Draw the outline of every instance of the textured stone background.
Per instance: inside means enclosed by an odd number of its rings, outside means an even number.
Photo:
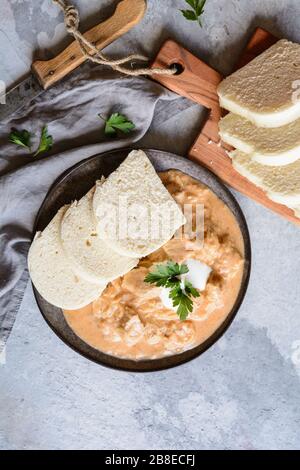
[[[235,322],[223,338],[202,357],[177,369],[145,375],[131,374],[108,370],[87,361],[63,345],[48,328],[35,307],[29,307],[32,293],[29,285],[24,300],[23,314],[18,317],[6,350],[6,357],[0,357],[0,449],[98,449],[162,448],[177,449],[263,449],[294,449],[300,447],[300,335],[299,262],[300,244],[299,229],[244,197],[237,195],[248,221],[253,245],[253,269],[248,294]],[[224,73],[230,72],[231,66],[256,24],[265,27],[275,34],[300,42],[300,0],[208,0],[202,30],[197,24],[187,23],[177,9],[184,6],[184,0],[149,0],[147,14],[142,23],[108,49],[113,55],[136,49],[153,57],[164,38],[171,36]],[[49,57],[68,43],[59,11],[50,0],[0,0],[0,78],[11,85],[27,73],[33,57]],[[174,127],[180,125],[182,144],[176,147],[162,124],[151,132],[161,136],[161,147],[183,153],[191,145],[200,115],[199,107],[185,105],[179,116],[173,118]],[[76,1],[81,11],[82,27],[86,28],[100,21],[111,13],[117,1],[107,0]],[[152,145],[149,137],[144,142]]]

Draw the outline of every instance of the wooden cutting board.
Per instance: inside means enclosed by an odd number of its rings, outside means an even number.
[[[154,75],[154,79],[169,89],[204,106],[209,110],[208,117],[198,137],[188,153],[189,158],[206,166],[230,186],[296,224],[300,225],[300,219],[296,217],[291,209],[270,200],[263,191],[238,173],[233,167],[226,151],[232,149],[221,142],[218,132],[218,123],[221,116],[225,114],[220,108],[217,92],[217,87],[223,77],[215,70],[174,41],[168,40],[162,47],[153,63],[153,67],[166,67],[176,64],[179,72],[176,76],[166,76]],[[278,39],[263,29],[258,28],[252,36],[239,61],[236,68],[242,67],[277,41]]]

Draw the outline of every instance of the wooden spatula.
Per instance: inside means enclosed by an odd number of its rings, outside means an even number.
[[[143,18],[146,10],[146,0],[123,0],[118,3],[114,14],[108,19],[92,28],[84,34],[87,40],[93,43],[98,49],[102,49],[130,30],[134,26]],[[66,49],[51,60],[43,61],[35,61],[32,65],[33,73],[37,76],[40,83],[45,90],[67,75],[76,68],[82,64],[85,60],[76,41],[73,41]]]
[[[66,76],[85,61],[77,42],[73,41],[66,49],[53,59],[45,61],[37,60],[32,65],[32,73],[16,86],[7,92],[5,96],[6,100],[5,106],[0,106],[0,121],[4,121],[10,118],[13,113],[21,108],[48,88]],[[88,40],[94,43],[98,49],[102,49],[128,31],[142,19],[146,10],[146,0],[121,0],[118,4],[114,13],[110,18],[94,27],[84,34]]]
[[[84,36],[99,49],[102,49],[126,33],[142,19],[145,13],[147,4],[145,0],[122,0],[117,6],[114,14],[107,20],[99,24],[85,33]],[[32,70],[37,76],[44,89],[48,88],[56,82],[67,75],[84,62],[85,60],[76,41],[74,41],[66,49],[53,59],[45,61],[39,60],[32,64]]]

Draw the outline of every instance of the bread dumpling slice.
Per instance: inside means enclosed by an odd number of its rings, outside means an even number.
[[[220,135],[223,141],[231,145],[237,149],[250,155],[251,159],[257,162],[265,165],[276,166],[287,165],[300,159],[300,119],[293,122],[282,127],[272,128],[264,128],[255,126],[254,124],[242,117],[232,113],[229,113],[220,121],[219,125]]]
[[[266,166],[256,162],[252,161],[249,155],[236,150],[229,153],[232,160],[233,167],[241,174],[266,192],[269,198],[275,202],[285,205],[292,208],[300,205],[300,160],[297,161],[291,164],[279,167],[277,166]]]
[[[296,206],[292,206],[290,207],[294,212],[295,216],[299,218],[300,220],[300,204]]]
[[[221,82],[218,88],[218,93],[222,107],[251,121],[259,127],[280,127],[300,118],[300,85],[299,81],[300,75],[300,45],[284,39],[279,41],[245,66],[234,73]]]
[[[70,261],[75,272],[83,278],[90,282],[102,284],[113,280],[127,273],[138,264],[138,258],[123,256],[118,253],[100,237],[97,231],[97,222],[93,212],[93,206],[92,206],[95,187],[93,187],[83,198],[71,204],[64,216],[61,225],[61,236],[62,244],[66,254]],[[101,180],[98,184],[102,184]]]
[[[185,222],[185,218],[181,210],[163,184],[147,156],[143,151],[137,150],[131,152],[118,168],[105,180],[103,184],[97,185],[93,201],[94,212],[98,220],[98,231],[112,249],[123,255],[142,257],[152,253],[166,243]]]
[[[28,267],[32,282],[42,297],[51,304],[62,309],[75,310],[79,309],[89,304],[100,296],[106,285],[105,283],[98,285],[90,283],[75,274],[70,263],[63,250],[60,238],[60,225],[63,217],[69,206],[64,206],[58,212],[43,232],[37,232],[29,250],[28,259]]]

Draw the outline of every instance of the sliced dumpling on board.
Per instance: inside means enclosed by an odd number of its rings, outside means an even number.
[[[254,161],[246,154],[236,150],[229,153],[232,160],[233,167],[241,174],[266,192],[269,198],[275,202],[286,205],[291,208],[295,208],[300,205],[300,160],[288,165],[277,167],[279,166],[269,166],[263,165]]]
[[[222,107],[251,121],[259,127],[280,127],[300,118],[299,72],[300,68],[300,45],[284,39],[279,41],[249,63],[222,81],[218,88],[218,93]]]
[[[83,198],[71,204],[64,216],[61,225],[61,239],[64,250],[70,261],[75,272],[88,281],[95,283],[107,283],[128,272],[137,265],[139,260],[136,258],[123,256],[113,250],[99,235],[97,231],[97,223],[92,206],[95,187],[93,187]]]
[[[300,159],[300,119],[293,122],[282,127],[272,128],[264,128],[255,126],[254,124],[242,117],[232,113],[228,113],[220,122],[219,125],[220,135],[223,141],[231,145],[237,149],[250,155],[253,160],[264,165],[277,166],[287,165]]]
[[[107,284],[98,285],[88,282],[73,272],[72,266],[63,249],[60,238],[60,229],[61,221],[69,206],[64,206],[58,212],[43,232],[37,232],[29,250],[28,259],[28,266],[31,279],[35,287],[43,298],[54,306],[64,309],[75,310],[84,307],[96,299],[102,292]]]
[[[300,220],[300,204],[296,206],[292,206],[290,207],[294,212],[295,216],[299,218]]]
[[[93,202],[94,212],[98,220],[98,230],[100,234],[111,248],[123,255],[141,257],[149,254],[164,245],[185,222],[185,218],[180,208],[162,183],[146,154],[142,151],[137,150],[131,152],[118,168],[106,179],[104,183],[96,186]]]

